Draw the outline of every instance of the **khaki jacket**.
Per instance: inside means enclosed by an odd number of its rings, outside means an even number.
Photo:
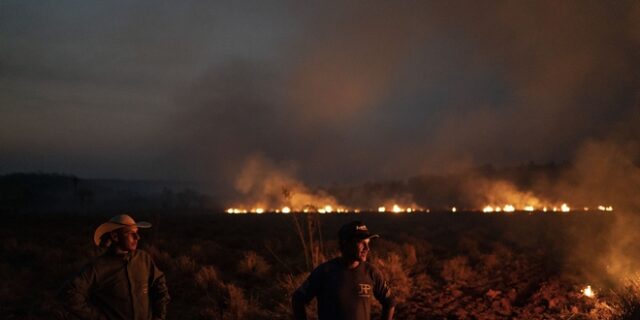
[[[158,269],[149,254],[140,250],[136,250],[123,256],[119,256],[110,251],[99,257],[89,264],[63,288],[65,293],[67,310],[81,319],[106,319],[139,320],[166,319],[166,306],[170,300],[164,274]]]

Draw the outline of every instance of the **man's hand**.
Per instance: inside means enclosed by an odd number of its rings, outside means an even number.
[[[383,307],[381,320],[392,320],[395,310],[395,306],[390,306],[392,307]]]

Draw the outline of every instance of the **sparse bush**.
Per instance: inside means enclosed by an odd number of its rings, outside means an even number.
[[[200,288],[205,290],[213,288],[217,289],[221,287],[222,285],[219,279],[216,271],[213,266],[203,266],[195,275],[195,280],[196,286]]]
[[[240,319],[244,319],[246,314],[248,313],[251,308],[251,306],[247,300],[246,300],[242,289],[238,287],[233,284],[229,284],[225,285],[227,295],[225,305],[226,307],[223,315],[223,319],[233,320]]]
[[[243,289],[232,283],[225,283],[219,279],[218,274],[213,266],[203,266],[195,275],[195,280],[196,286],[204,291],[200,301],[201,308],[200,316],[207,319],[220,319],[229,320],[252,319],[258,318],[264,313],[257,302],[246,298]]]
[[[254,275],[258,277],[263,277],[270,272],[271,267],[268,263],[264,258],[254,251],[247,251],[243,254],[243,258],[239,261],[238,266],[238,272],[245,274]]]
[[[199,295],[200,297],[198,305],[200,306],[200,316],[205,319],[220,319],[223,314],[225,300],[225,285],[219,279],[216,271],[213,266],[203,266],[194,276],[196,287],[202,290],[202,294]]]
[[[627,279],[623,286],[615,292],[616,299],[615,303],[617,312],[616,319],[623,320],[640,319],[640,278],[637,276],[632,278]]]
[[[489,272],[494,269],[498,266],[499,262],[498,258],[496,254],[490,253],[492,254],[487,254],[482,256],[481,261],[481,269],[485,271],[485,272]]]
[[[416,265],[418,261],[417,256],[416,250],[415,246],[411,244],[406,243],[402,245],[404,258],[404,266],[409,269],[413,269]]]
[[[279,315],[281,319],[291,319],[293,316],[291,309],[292,293],[298,288],[299,288],[309,275],[309,272],[298,274],[297,275],[287,274],[279,278],[277,282],[277,288],[279,289],[276,294],[283,298],[276,304],[275,313]],[[317,303],[315,298],[307,307],[308,320],[315,320],[317,316]]]
[[[198,264],[190,257],[183,255],[174,260],[174,267],[177,271],[190,274],[195,272],[198,268]]]
[[[475,273],[469,265],[467,257],[463,256],[457,256],[453,258],[445,261],[441,273],[442,278],[451,284],[465,285],[474,277]]]

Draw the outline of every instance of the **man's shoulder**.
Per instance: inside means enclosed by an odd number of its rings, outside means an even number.
[[[141,260],[147,262],[152,262],[153,260],[152,256],[148,252],[141,249],[137,249],[131,253],[131,259],[134,260]]]
[[[341,265],[340,262],[340,258],[336,258],[329,260],[317,266],[314,270],[314,272],[322,272],[320,273],[332,272],[340,269]]]

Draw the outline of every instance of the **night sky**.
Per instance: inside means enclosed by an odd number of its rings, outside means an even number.
[[[640,2],[636,1],[314,1],[4,1],[0,2],[0,173],[41,171],[66,173],[93,178],[204,180],[221,184],[232,183],[248,163],[289,172],[308,184],[323,185],[406,177],[423,173],[438,173],[478,164],[509,165],[572,161],[598,144],[633,150],[640,137]],[[622,153],[637,160],[637,153]]]

